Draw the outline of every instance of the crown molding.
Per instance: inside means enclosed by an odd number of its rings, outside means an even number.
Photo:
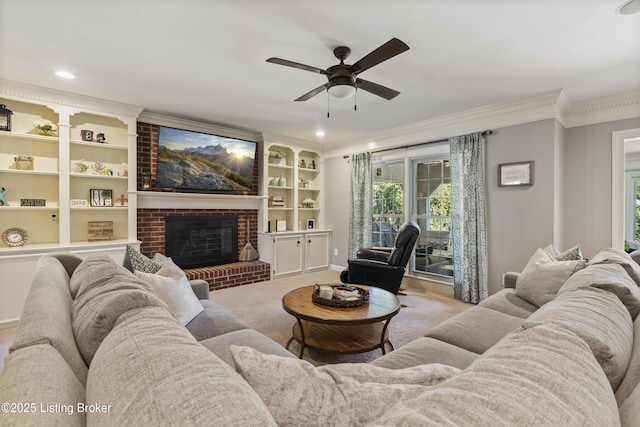
[[[567,105],[563,112],[564,126],[568,128],[626,119],[640,117],[640,90],[638,90],[578,102],[574,102]]]
[[[336,157],[358,152],[398,147],[407,144],[442,139],[471,132],[500,128],[549,119],[556,119],[566,128],[589,125],[631,118],[640,117],[640,91],[633,91],[577,102],[571,102],[562,88],[551,91],[476,108],[374,133],[356,144],[343,141],[325,145],[325,158]]]
[[[325,148],[322,144],[315,142],[276,134],[264,133],[263,138],[265,145],[288,145],[303,148],[308,148],[308,149],[324,151]]]
[[[117,117],[122,117],[137,118],[144,108],[126,104],[84,96],[42,87],[29,85],[17,82],[0,79],[0,95],[9,99],[22,100],[27,99],[34,103],[38,103],[49,107],[56,110],[55,106],[62,106],[85,111],[92,111],[106,115]]]
[[[262,138],[260,133],[230,128],[225,127],[208,123],[179,118],[151,112],[145,111],[138,117],[139,122],[149,123],[155,125],[206,133],[225,137],[241,139],[256,142],[260,142]]]

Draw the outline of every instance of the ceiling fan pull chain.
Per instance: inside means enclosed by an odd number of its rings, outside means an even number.
[[[356,90],[354,94],[354,111],[357,111],[357,87]]]
[[[327,92],[327,118],[331,117],[330,116],[330,97],[328,91]]]

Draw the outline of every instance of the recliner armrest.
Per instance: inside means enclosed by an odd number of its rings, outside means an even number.
[[[360,248],[356,255],[357,259],[374,260],[387,263],[390,255],[390,252],[374,249],[364,248]]]
[[[209,283],[202,279],[196,279],[194,280],[190,280],[189,282],[195,294],[199,300],[210,300],[209,289]]]

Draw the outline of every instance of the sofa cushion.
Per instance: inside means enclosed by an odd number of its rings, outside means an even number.
[[[438,364],[417,366],[404,369],[389,369],[362,363],[328,365],[317,368],[307,361],[294,358],[263,354],[249,347],[234,346],[230,348],[237,370],[263,400],[279,426],[304,427],[346,426],[363,425],[375,419],[396,403],[411,397],[460,372],[457,368]]]
[[[538,249],[531,258],[516,280],[516,294],[533,305],[540,307],[555,298],[557,292],[569,277],[577,271],[586,266],[586,260],[556,261],[541,249]]]
[[[75,300],[81,288],[94,287],[98,287],[105,283],[112,282],[116,280],[123,281],[133,280],[142,283],[139,279],[136,278],[133,274],[117,264],[109,257],[105,255],[92,255],[84,259],[76,268],[70,279],[69,285],[72,298]],[[150,290],[150,286],[144,285]]]
[[[235,365],[233,358],[229,349],[231,345],[245,346],[253,348],[262,353],[275,355],[283,357],[296,357],[295,355],[284,348],[283,346],[272,339],[252,329],[241,329],[224,334],[198,342],[212,352],[231,367],[235,369]]]
[[[506,289],[503,289],[496,293],[481,301],[477,306],[487,308],[503,313],[522,318],[527,318],[532,313],[536,311],[539,308],[518,296],[513,288]]]
[[[372,365],[395,369],[405,368],[413,366],[436,363],[440,363],[463,369],[469,366],[479,355],[470,351],[436,339],[428,337],[423,337],[412,341],[403,346],[385,354],[385,355],[371,362]]]
[[[620,411],[621,427],[637,427],[638,423],[640,419],[640,385],[634,391],[630,397],[620,406]]]
[[[205,309],[200,313],[190,322],[186,326],[187,330],[199,341],[225,334],[230,332],[249,328],[225,308],[209,300],[200,300],[200,303]]]
[[[488,351],[462,372],[409,400],[399,403],[369,425],[374,426],[494,426],[498,427],[529,426],[600,427],[620,426],[618,409],[607,379],[587,345],[572,332],[551,324],[547,324],[510,334]]]
[[[111,405],[112,409],[108,414],[87,414],[87,425],[122,426],[156,426],[160,425],[209,426],[272,426],[276,425],[264,404],[247,383],[228,365],[198,343],[167,311],[157,307],[149,307],[129,311],[123,315],[97,351],[89,372],[86,397],[88,404],[97,403]]]
[[[168,305],[170,311],[183,326],[187,324],[204,309],[193,291],[186,275],[171,259],[167,259],[161,268],[154,274],[135,270],[135,275],[151,286],[154,293]]]
[[[602,264],[602,263],[609,264],[617,263],[621,265],[636,284],[636,285],[640,286],[640,265],[628,254],[624,251],[612,248],[606,248],[601,251],[589,261],[589,265]]]
[[[11,353],[4,361],[4,367],[0,376],[0,402],[21,405],[28,405],[25,410],[18,412],[0,411],[0,423],[3,427],[44,426],[85,426],[85,413],[77,411],[77,404],[85,402],[85,389],[64,359],[53,347],[47,344],[41,344],[19,349]]]
[[[589,286],[602,289],[611,292],[615,294],[627,308],[632,318],[635,319],[640,312],[640,289],[628,275],[622,265],[615,263],[602,263],[591,265],[576,273],[568,279],[558,292],[558,294],[579,288]]]
[[[43,256],[38,261],[34,277],[22,313],[16,332],[14,341],[9,351],[11,352],[37,344],[49,344],[57,350],[71,368],[81,384],[85,384],[87,375],[87,366],[78,350],[72,327],[72,318],[71,313],[72,301],[69,289],[69,278],[66,270],[56,258],[51,256]]]
[[[431,329],[425,336],[440,340],[465,349],[471,352],[481,354],[490,348],[506,335],[522,325],[524,319],[506,314],[490,309],[482,307],[472,307],[455,316],[448,319]]]
[[[622,381],[615,392],[616,398],[619,406],[622,404],[640,384],[640,315],[634,322],[633,335],[633,344],[631,357],[628,368]]]
[[[80,285],[78,293],[72,305],[72,325],[78,348],[86,364],[90,365],[92,358],[102,341],[109,333],[120,316],[129,310],[141,307],[152,306],[162,307],[167,310],[167,306],[153,293],[148,285],[120,266],[108,257],[100,256],[86,258],[77,268],[75,274],[83,275],[83,281]]]
[[[633,341],[633,326],[631,318],[625,307],[615,295],[609,292],[596,288],[587,287],[565,292],[530,316],[522,326],[526,329],[544,323],[552,323],[573,332],[584,340],[588,344],[609,380],[614,391],[617,389],[629,365]]]

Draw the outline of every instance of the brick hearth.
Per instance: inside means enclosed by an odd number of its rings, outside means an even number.
[[[208,281],[210,291],[211,290],[221,289],[269,280],[270,278],[270,264],[259,261],[253,261],[249,262],[241,262],[209,267],[203,267],[184,270],[187,276],[190,280],[201,279]]]

